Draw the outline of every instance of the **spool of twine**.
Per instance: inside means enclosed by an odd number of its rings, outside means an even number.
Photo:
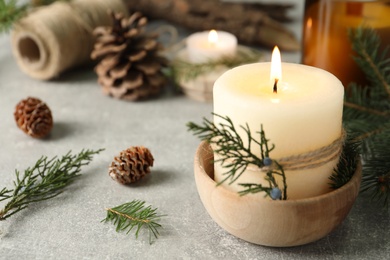
[[[108,25],[112,25],[112,19],[108,13],[109,9],[115,12],[121,12],[127,15],[127,8],[122,0],[76,0],[69,2],[58,1],[48,6],[35,9],[26,16],[15,23],[11,35],[11,41],[13,53],[18,64],[21,70],[30,76],[37,79],[48,80],[53,78],[68,69],[84,63],[90,60],[90,54],[93,48],[94,41],[94,37],[92,33],[95,27]]]

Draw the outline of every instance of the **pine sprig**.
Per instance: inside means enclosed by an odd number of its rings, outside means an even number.
[[[237,132],[237,130],[230,118],[221,116],[216,114],[212,114],[222,119],[226,122],[225,123],[221,123],[217,126],[212,122],[205,118],[203,118],[203,125],[198,125],[192,122],[187,123],[188,130],[191,131],[202,140],[204,140],[212,144],[216,144],[214,152],[221,156],[214,162],[227,163],[225,167],[230,169],[226,173],[226,178],[220,182],[222,183],[230,179],[230,184],[234,183],[245,171],[250,164],[257,165],[261,167],[264,167],[262,160],[265,158],[260,158],[251,152],[251,142],[253,141],[258,144],[260,143],[252,137],[251,132],[248,126],[240,126],[247,134],[248,145],[245,147],[243,140]]]
[[[271,170],[267,171],[265,178],[265,179],[268,183],[268,187],[261,184],[255,184],[251,183],[239,184],[241,186],[246,189],[239,191],[240,196],[246,195],[252,193],[265,192],[265,196],[270,196],[268,197],[274,198],[275,196],[271,193],[274,191],[280,191],[279,186],[274,176],[277,175],[281,176],[283,181],[284,187],[283,193],[281,195],[281,199],[283,200],[287,200],[287,188],[286,177],[282,166],[275,160],[273,162],[276,166],[276,170]]]
[[[252,49],[244,50],[238,49],[236,56],[224,56],[216,60],[211,60],[201,63],[192,63],[182,60],[175,60],[171,65],[171,70],[170,72],[173,79],[176,83],[180,83],[182,81],[187,82],[196,78],[201,75],[214,71],[219,67],[223,66],[228,68],[232,68],[240,65],[249,63],[258,62],[262,55],[259,51]]]
[[[18,5],[16,0],[0,0],[0,33],[5,32],[6,32],[11,28],[12,24],[24,15],[28,7],[28,4]]]
[[[275,167],[270,167],[267,171],[265,179],[270,186],[266,186],[259,184],[245,183],[239,184],[245,189],[239,193],[245,195],[250,193],[265,192],[266,196],[271,196],[272,189],[279,189],[278,185],[274,177],[276,175],[282,176],[284,187],[281,199],[287,199],[287,189],[286,178],[282,166],[275,160],[269,160],[270,152],[276,147],[273,145],[269,145],[269,141],[266,136],[262,126],[259,132],[260,140],[254,138],[248,125],[238,127],[245,131],[247,144],[244,144],[244,141],[238,133],[231,119],[214,113],[213,115],[220,118],[223,122],[216,125],[208,119],[203,118],[203,125],[198,125],[192,122],[187,123],[188,130],[193,132],[193,134],[213,145],[213,149],[214,153],[218,154],[219,158],[213,161],[223,164],[227,171],[223,174],[227,176],[217,185],[219,185],[229,180],[229,184],[233,183],[245,172],[249,165],[254,165],[260,168],[268,167],[264,162],[268,160]],[[260,155],[254,154],[251,148],[253,142],[260,146]]]
[[[390,156],[389,152],[390,142],[390,126],[388,128],[377,134],[369,136],[368,138],[363,140],[363,144],[366,144],[367,147],[362,154],[364,162],[363,167],[363,175],[361,188],[361,192],[367,193],[373,200],[387,207],[390,207]]]
[[[0,0],[0,33],[7,32],[9,31],[13,24],[25,15],[29,9],[35,7],[44,5],[48,5],[54,2],[59,1],[70,1],[68,0],[32,0],[28,3],[24,4],[18,4],[16,0]]]
[[[0,201],[9,200],[0,212],[0,221],[8,218],[20,211],[26,208],[33,203],[49,199],[57,196],[62,193],[65,187],[71,183],[74,179],[80,175],[81,167],[88,164],[92,159],[92,155],[96,154],[102,151],[102,149],[97,150],[82,150],[78,155],[73,155],[69,152],[60,158],[54,157],[50,159],[43,155],[33,166],[28,168],[21,174],[17,169],[15,172],[16,178],[13,189],[3,188],[0,192]]]
[[[139,233],[142,227],[146,227],[149,231],[149,242],[152,243],[153,237],[157,239],[159,234],[158,229],[162,227],[157,221],[163,216],[157,214],[157,208],[153,208],[149,205],[150,206],[145,207],[145,201],[134,200],[112,208],[106,208],[107,214],[106,218],[101,222],[112,222],[116,227],[117,232],[123,231],[127,234],[134,229],[136,229],[135,234],[136,238],[138,238]]]
[[[330,183],[331,188],[336,189],[341,187],[351,180],[356,170],[357,164],[359,160],[360,142],[356,140],[352,134],[348,134],[347,139],[344,144],[342,150],[337,167],[334,170],[332,174],[329,178],[331,182]]]
[[[344,119],[345,124],[349,131],[356,135],[355,140],[362,142],[360,151],[364,160],[363,168],[362,191],[370,194],[374,200],[383,203],[387,208],[390,204],[390,157],[389,153],[390,139],[390,59],[386,58],[389,51],[389,46],[382,52],[379,51],[380,43],[380,39],[376,31],[370,28],[360,27],[349,32],[350,39],[353,44],[353,48],[358,55],[354,58],[358,65],[364,72],[369,83],[369,86],[361,86],[353,83],[348,86],[348,92],[345,98]]]
[[[390,59],[386,58],[389,50],[389,45],[380,53],[379,50],[381,39],[374,29],[361,27],[357,29],[349,31],[349,36],[352,41],[352,48],[358,55],[354,59],[361,69],[364,71],[367,78],[370,82],[372,87],[370,90],[370,97],[376,99],[381,100],[390,98],[390,73],[388,69],[390,65]]]
[[[349,31],[349,36],[353,44],[352,48],[358,54],[354,59],[365,74],[371,86],[361,86],[353,83],[348,86],[348,95],[346,95],[345,105],[347,111],[346,115],[356,112],[354,115],[367,116],[374,119],[384,118],[390,118],[390,73],[389,69],[390,65],[390,59],[386,57],[390,47],[385,48],[382,53],[379,53],[380,39],[377,33],[373,29],[361,27],[357,29]]]

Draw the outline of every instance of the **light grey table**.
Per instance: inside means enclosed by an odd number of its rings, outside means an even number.
[[[363,196],[359,197],[350,214],[341,226],[327,237],[308,245],[290,248],[269,248],[248,243],[225,232],[209,217],[198,196],[193,175],[193,159],[199,140],[186,131],[185,124],[189,121],[201,122],[202,116],[210,116],[212,104],[200,103],[179,95],[168,89],[162,97],[150,101],[133,103],[120,101],[104,96],[96,82],[96,76],[91,69],[82,69],[67,73],[53,81],[40,81],[29,78],[19,70],[12,56],[8,36],[2,35],[0,42],[0,187],[12,185],[15,168],[22,170],[33,164],[42,155],[61,155],[70,150],[77,152],[84,148],[106,148],[104,152],[96,156],[91,164],[83,169],[83,175],[57,198],[34,205],[6,221],[0,222],[0,259],[390,259],[389,213]],[[136,241],[133,235],[117,234],[113,225],[100,223],[105,216],[104,208],[133,200],[140,199],[158,208],[161,214],[167,214],[161,221],[164,228],[159,239],[150,246],[145,233]],[[155,158],[155,165],[150,176],[135,185],[123,186],[110,179],[108,175],[108,165],[116,154],[131,145],[143,145],[150,148]],[[13,118],[16,103],[27,96],[39,97],[49,105],[53,113],[55,124],[51,136],[44,140],[32,139],[17,128]],[[299,53],[285,54],[284,60],[299,62]],[[301,27],[293,26],[298,35]]]

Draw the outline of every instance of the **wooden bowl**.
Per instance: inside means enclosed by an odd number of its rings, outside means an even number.
[[[202,74],[193,79],[187,80],[183,78],[177,81],[177,85],[178,84],[185,95],[190,98],[197,101],[204,102],[212,102],[213,98],[213,90],[214,82],[225,72],[230,68],[223,66],[219,66],[214,70],[204,74]],[[190,62],[188,56],[187,49],[181,49],[177,54],[173,62],[178,61]]]
[[[179,81],[178,83],[181,89],[186,96],[194,100],[202,102],[213,102],[213,92],[214,82],[225,72],[230,69],[226,67],[221,66],[212,71],[212,72],[200,75],[193,79],[188,81],[184,80]]]
[[[285,247],[303,245],[321,239],[337,227],[347,216],[358,194],[361,180],[361,165],[360,162],[355,173],[351,180],[341,188],[319,196],[303,199],[280,201],[276,201],[264,199],[259,199],[259,194],[242,196],[221,186],[217,186],[213,178],[213,153],[208,143],[202,142],[197,149],[194,163],[195,179],[199,195],[204,206],[209,214],[217,224],[231,234],[244,240],[257,244],[276,247]]]
[[[213,102],[213,89],[214,83],[220,76],[231,68],[222,65],[215,67],[212,71],[202,74],[190,80],[180,79],[177,83],[185,95],[194,100],[204,102]],[[188,56],[187,49],[182,49],[177,52],[175,57],[173,58],[173,62],[178,61],[190,62]],[[246,53],[250,54],[252,50],[251,48],[243,45],[238,45],[236,49],[242,53]]]

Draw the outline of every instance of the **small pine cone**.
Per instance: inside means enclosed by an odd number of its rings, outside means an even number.
[[[134,146],[120,152],[120,155],[115,157],[109,167],[109,174],[111,178],[123,184],[127,184],[132,183],[137,181],[143,177],[150,172],[150,167],[152,167],[154,159],[149,149],[142,146]]]
[[[97,37],[94,49],[91,54],[91,58],[99,61],[95,68],[98,78],[98,82],[102,87],[104,93],[115,98],[133,101],[145,99],[158,95],[167,83],[167,79],[161,70],[168,65],[168,60],[159,54],[163,48],[161,44],[157,42],[158,35],[145,32],[144,29],[147,23],[147,18],[137,11],[127,18],[118,13],[111,13],[113,20],[113,27],[97,27],[94,31],[94,35]]]
[[[19,128],[29,135],[35,138],[43,138],[49,134],[53,126],[53,120],[52,116],[51,111],[47,105],[39,99],[31,97],[20,101],[17,105],[15,109],[14,116],[16,122]]]

